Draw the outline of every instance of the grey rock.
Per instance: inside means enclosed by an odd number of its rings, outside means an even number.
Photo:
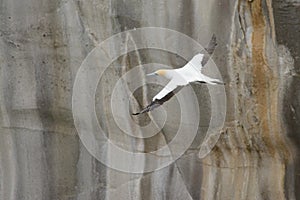
[[[300,21],[300,1],[266,0],[242,1],[238,0],[209,1],[183,0],[150,1],[146,0],[65,0],[61,1],[39,0],[2,0],[0,7],[0,182],[0,200],[77,199],[107,199],[111,200],[124,199],[212,199],[300,199],[300,89]],[[117,33],[144,27],[159,27],[171,29],[187,35],[202,45],[206,44],[214,32],[218,37],[218,45],[213,58],[226,84],[226,120],[217,143],[205,158],[199,159],[200,145],[208,128],[212,108],[207,86],[192,85],[198,99],[201,114],[198,132],[193,142],[178,160],[163,168],[150,173],[131,174],[115,170],[98,161],[80,139],[74,123],[72,108],[72,95],[76,74],[84,60],[99,43]],[[99,123],[111,141],[125,150],[137,152],[150,152],[165,146],[175,137],[182,113],[174,108],[180,104],[175,98],[163,106],[169,113],[165,128],[154,136],[144,140],[128,136],[117,125],[111,111],[111,93],[121,76],[138,65],[155,62],[178,68],[186,62],[180,55],[155,49],[145,50],[133,51],[113,61],[99,82],[96,93],[96,111]],[[135,93],[129,106],[123,102],[129,97],[130,82],[117,90],[121,96],[119,110],[124,113],[139,109],[148,103],[161,87],[154,85],[141,86]],[[107,51],[115,52],[135,44],[141,39],[128,34],[123,46],[117,43],[109,47]],[[142,129],[136,128],[129,118],[122,121],[137,136],[143,133]],[[147,125],[152,119],[145,115],[134,119],[136,124]],[[138,75],[129,77],[146,84],[145,70],[140,70]],[[168,37],[161,35],[152,35],[163,45],[167,44]],[[158,163],[142,163],[146,165],[155,165],[164,160],[163,155],[153,154]],[[113,160],[108,150],[98,151],[100,156]],[[182,40],[173,45],[179,49],[188,47]],[[175,156],[180,153],[179,148],[170,148],[171,153]],[[209,68],[204,71],[214,77],[215,71]],[[152,112],[158,122],[162,116]],[[186,105],[181,108],[192,108],[197,105]],[[137,165],[128,161],[131,167]],[[189,117],[192,123],[195,117]]]

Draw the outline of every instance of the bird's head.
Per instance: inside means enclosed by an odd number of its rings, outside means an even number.
[[[162,70],[158,70],[152,73],[146,75],[149,76],[156,75],[161,76],[165,76],[166,74],[166,70],[160,69]]]

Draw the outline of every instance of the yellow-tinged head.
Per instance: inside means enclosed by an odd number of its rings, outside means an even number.
[[[166,70],[165,70],[161,69],[163,70],[158,70],[152,73],[146,75],[148,76],[157,75],[161,76],[165,76],[166,74]]]
[[[163,70],[158,70],[154,73],[160,76],[165,76],[166,74],[166,70],[165,70],[161,69]]]
[[[156,75],[164,77],[170,79],[172,78],[171,74],[168,72],[171,70],[167,70],[162,69],[158,70],[152,73],[146,75],[148,76],[155,75]]]

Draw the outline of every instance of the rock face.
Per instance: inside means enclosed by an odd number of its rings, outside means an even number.
[[[3,0],[0,5],[0,58],[1,62],[0,85],[0,199],[6,200],[23,199],[143,199],[300,199],[300,56],[300,1],[266,0],[245,1],[241,0],[206,1],[186,0],[159,1],[137,0],[122,1],[118,0],[67,0],[61,1],[39,0]],[[193,87],[200,101],[200,111],[206,115],[200,121],[198,134],[190,148],[173,164],[151,173],[133,174],[121,172],[110,168],[100,162],[91,155],[81,141],[75,128],[72,113],[72,91],[77,71],[85,58],[97,44],[115,34],[127,30],[149,26],[168,28],[187,35],[202,44],[206,44],[214,32],[218,39],[218,46],[213,57],[226,84],[227,105],[226,120],[217,144],[203,160],[198,158],[199,144],[210,120],[210,107],[209,98],[201,94],[208,94],[206,86]],[[161,63],[176,67],[181,66],[186,61],[167,52],[151,49],[131,52],[127,55],[122,56],[108,67],[105,78],[100,80],[96,95],[98,120],[110,139],[115,141],[124,148],[131,149],[138,146],[138,151],[149,152],[170,142],[178,125],[176,120],[180,114],[173,111],[172,119],[158,135],[147,141],[133,139],[127,136],[114,125],[110,109],[110,95],[116,82],[122,74],[138,65],[153,62]],[[159,89],[153,85],[153,89],[143,87],[136,91],[135,96],[144,106]],[[151,121],[147,116],[141,116],[137,123],[146,124]],[[168,110],[179,103],[174,100],[165,106]],[[156,36],[164,45],[169,38],[158,35]],[[111,49],[117,51],[121,44],[115,44]],[[136,104],[132,104],[131,109],[140,109]],[[107,157],[106,151],[100,153]],[[178,49],[182,45],[179,40]]]

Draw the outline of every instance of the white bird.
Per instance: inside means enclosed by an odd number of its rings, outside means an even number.
[[[152,102],[145,108],[141,111],[137,113],[133,113],[133,115],[137,115],[148,112],[152,110],[161,105],[172,97],[183,87],[193,82],[204,83],[215,85],[220,84],[224,85],[224,83],[217,79],[211,78],[201,73],[202,68],[208,61],[211,55],[214,51],[217,44],[215,35],[213,35],[211,39],[207,48],[205,48],[205,53],[200,53],[196,55],[184,66],[180,68],[171,70],[162,69],[158,70],[153,73],[146,75],[148,76],[152,75],[156,75],[164,77],[170,80],[170,81],[157,95],[153,97]]]

